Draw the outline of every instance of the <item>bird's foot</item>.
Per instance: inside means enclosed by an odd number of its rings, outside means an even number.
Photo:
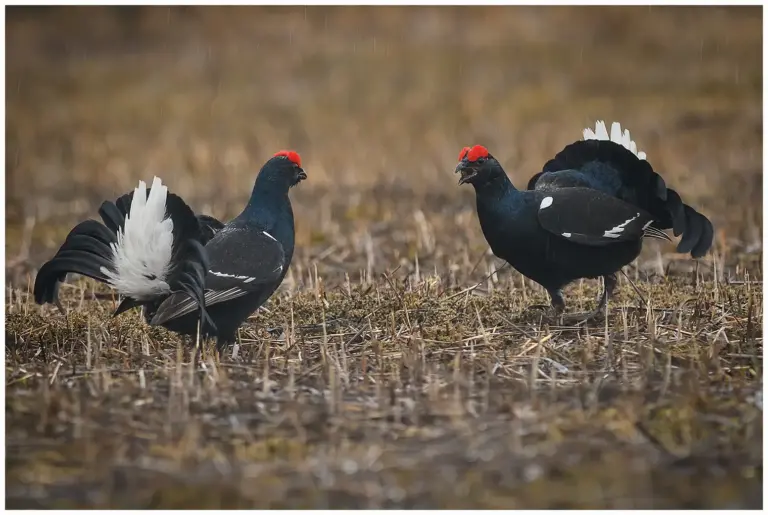
[[[558,315],[558,313],[551,305],[537,304],[527,306],[524,312],[525,314],[525,318],[532,320],[539,320],[542,322],[551,323]]]
[[[605,316],[605,310],[595,310],[589,312],[571,313],[562,315],[561,320],[563,325],[577,325],[583,323],[588,323],[594,321],[604,320]]]
[[[551,305],[529,305],[526,310],[530,317],[532,317],[542,323],[553,325],[561,325],[561,319],[563,310]]]
[[[601,309],[597,309],[589,312],[565,313],[563,308],[559,306],[531,306],[528,308],[541,316],[541,321],[553,325],[560,326],[577,325],[588,322],[600,320],[604,320],[605,312]]]

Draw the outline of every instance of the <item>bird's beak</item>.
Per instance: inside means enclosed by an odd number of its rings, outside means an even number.
[[[465,160],[463,160],[456,166],[455,173],[461,174],[458,184],[461,185],[466,183],[477,174],[477,170],[472,166],[472,164]]]
[[[298,176],[297,176],[299,181],[305,180],[307,179],[307,175],[305,171],[301,168],[299,168],[298,171]]]

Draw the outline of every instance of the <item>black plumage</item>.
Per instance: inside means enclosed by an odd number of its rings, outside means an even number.
[[[676,250],[701,258],[713,244],[713,226],[707,218],[683,202],[675,190],[668,188],[663,178],[654,171],[642,152],[638,152],[627,131],[622,133],[619,123],[613,123],[610,136],[603,122],[598,122],[595,130],[584,130],[585,139],[568,145],[531,178],[525,191],[516,189],[497,160],[483,146],[465,147],[460,154],[456,172],[461,173],[460,184],[471,183],[475,189],[478,215],[482,230],[494,254],[508,262],[522,274],[545,287],[550,295],[554,311],[560,315],[566,306],[561,289],[575,279],[604,277],[605,286],[596,310],[585,318],[590,318],[604,310],[616,282],[615,274],[640,254],[643,238],[670,239],[665,230],[672,229],[675,236],[682,236]]]
[[[268,161],[259,172],[249,202],[241,214],[226,224],[206,215],[196,215],[178,196],[168,193],[164,214],[173,220],[172,252],[166,262],[155,263],[156,272],[147,274],[143,255],[133,255],[128,272],[140,269],[145,273],[127,288],[114,278],[117,268],[114,247],[118,245],[118,231],[131,232],[126,227],[126,215],[130,212],[135,191],[122,196],[114,202],[105,202],[99,211],[105,225],[89,219],[75,227],[54,258],[41,267],[35,282],[35,298],[38,303],[56,302],[58,285],[68,273],[79,273],[115,286],[124,298],[114,315],[141,305],[146,320],[152,325],[160,325],[179,333],[192,336],[200,329],[203,336],[216,337],[219,348],[234,341],[239,326],[268,299],[282,281],[290,264],[294,248],[294,221],[288,190],[306,177],[297,152],[281,151]],[[103,268],[110,269],[112,276],[104,272]],[[150,281],[154,281],[155,291],[150,288]],[[153,253],[146,249],[147,258]],[[161,221],[156,217],[155,226]]]

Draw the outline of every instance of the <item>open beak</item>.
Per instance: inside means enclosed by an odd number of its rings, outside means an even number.
[[[299,168],[298,171],[298,180],[300,181],[305,180],[307,179],[307,175],[305,171],[301,168]]]
[[[457,166],[454,173],[460,173],[461,175],[458,184],[461,185],[466,183],[477,174],[477,170],[467,161],[463,160]]]

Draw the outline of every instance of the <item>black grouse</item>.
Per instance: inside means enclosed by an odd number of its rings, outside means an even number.
[[[456,172],[460,173],[459,184],[470,183],[475,188],[478,217],[484,235],[495,255],[505,260],[522,274],[543,286],[549,293],[554,314],[561,315],[566,307],[561,288],[576,279],[603,277],[605,286],[596,310],[584,316],[567,317],[572,321],[589,319],[604,312],[608,300],[616,284],[616,273],[639,255],[644,237],[671,240],[664,230],[672,229],[675,236],[682,235],[676,251],[698,258],[706,254],[713,241],[713,226],[707,218],[683,202],[676,191],[668,187],[632,141],[628,130],[622,131],[619,123],[613,122],[610,136],[603,121],[598,121],[595,130],[584,129],[584,139],[567,146],[543,167],[542,171],[531,178],[525,191],[516,189],[497,160],[483,146],[465,147],[460,154]]]
[[[173,194],[156,177],[150,189],[140,180],[139,187],[113,202],[105,201],[99,211],[104,224],[91,219],[81,223],[72,230],[55,256],[41,267],[35,280],[34,295],[37,303],[58,303],[58,287],[69,272],[88,276],[112,286],[123,299],[114,315],[140,305],[149,325],[160,325],[181,334],[194,336],[199,328],[202,336],[216,337],[219,349],[235,341],[237,328],[264,303],[279,286],[287,272],[294,250],[294,220],[288,190],[307,177],[298,154],[292,151],[280,151],[265,163],[257,176],[250,199],[242,213],[226,224],[206,215],[196,215],[181,198]]]

